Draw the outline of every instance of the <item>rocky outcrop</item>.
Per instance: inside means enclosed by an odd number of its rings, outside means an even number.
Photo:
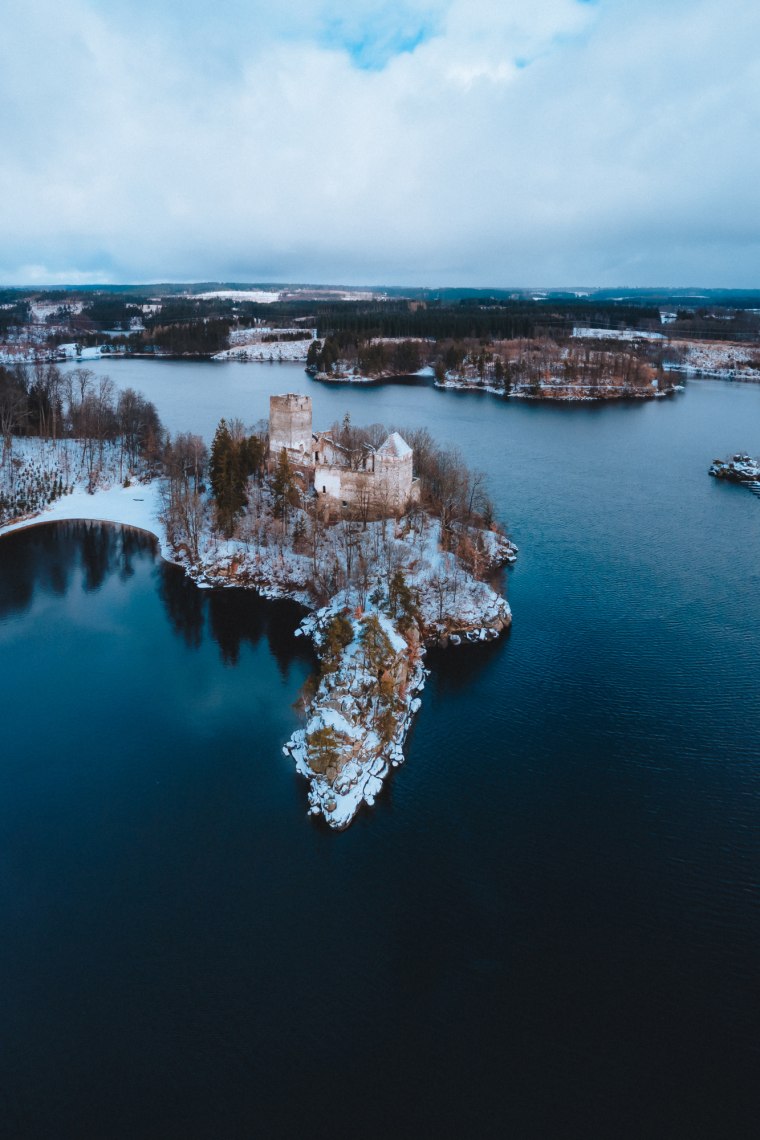
[[[349,612],[334,604],[303,621],[298,633],[312,637],[321,658],[322,673],[316,694],[307,710],[307,725],[293,734],[283,751],[293,757],[298,772],[309,780],[308,798],[311,814],[323,817],[330,827],[340,830],[348,826],[363,803],[371,806],[391,769],[404,762],[403,744],[413,717],[421,704],[417,694],[424,686],[425,674],[417,630],[411,627],[404,637],[392,620],[378,610]]]

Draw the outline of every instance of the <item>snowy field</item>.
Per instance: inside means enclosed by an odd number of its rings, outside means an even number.
[[[678,363],[668,363],[667,368],[674,371],[693,371],[721,378],[733,378],[760,381],[760,352],[756,349],[743,345],[721,342],[672,341],[672,347],[679,352],[682,358]]]
[[[217,290],[194,295],[195,299],[205,300],[212,299],[234,300],[265,304],[279,301],[282,293],[262,290]]]
[[[574,327],[572,334],[573,338],[584,339],[614,340],[631,342],[639,340],[660,341],[667,339],[664,333],[652,332],[633,329],[614,330],[602,328],[582,327]]]
[[[298,341],[261,341],[239,345],[221,351],[213,356],[212,360],[227,361],[237,360],[243,362],[306,362],[310,341],[305,339]]]

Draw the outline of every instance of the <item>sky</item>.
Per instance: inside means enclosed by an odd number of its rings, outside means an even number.
[[[292,282],[500,287],[651,285],[760,288],[760,4],[755,0],[341,0],[65,0],[4,0],[0,49],[0,282],[7,284],[176,281]]]

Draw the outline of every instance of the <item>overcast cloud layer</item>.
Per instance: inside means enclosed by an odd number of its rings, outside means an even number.
[[[279,6],[256,0],[8,0],[0,40],[0,278],[6,282],[209,280],[490,285],[655,284],[760,287],[760,3],[744,0],[298,0]]]

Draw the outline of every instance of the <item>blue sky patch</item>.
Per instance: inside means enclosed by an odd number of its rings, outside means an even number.
[[[343,20],[330,21],[320,38],[323,46],[345,50],[356,67],[365,70],[381,70],[395,57],[402,54],[409,54],[436,34],[437,29],[432,19],[410,19],[399,21],[388,15],[379,15],[373,19],[365,20],[360,27]]]

